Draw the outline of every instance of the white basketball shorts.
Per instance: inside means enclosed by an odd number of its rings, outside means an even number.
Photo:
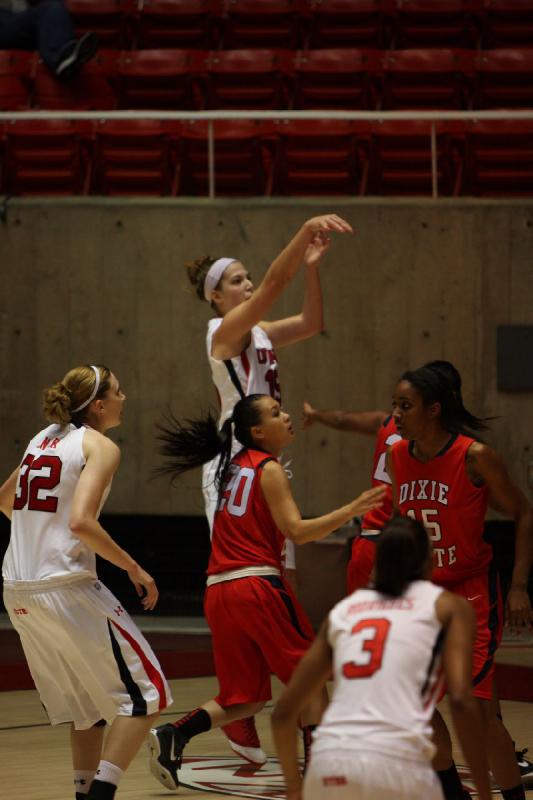
[[[111,722],[117,715],[128,716],[151,715],[161,711],[172,703],[169,687],[152,649],[114,595],[100,582],[90,577],[66,583],[54,582],[54,586],[43,586],[44,581],[31,588],[4,587],[4,602],[12,623],[19,635],[35,685],[52,724],[71,722],[80,730],[89,728],[102,719]]]

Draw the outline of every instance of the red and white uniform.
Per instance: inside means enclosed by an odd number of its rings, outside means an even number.
[[[430,763],[435,750],[431,740],[431,720],[441,680],[441,650],[444,632],[435,612],[435,603],[443,590],[427,581],[415,581],[409,585],[401,597],[393,598],[368,589],[358,591],[337,604],[330,613],[328,623],[328,639],[333,652],[333,696],[314,737],[311,762],[304,785],[304,800],[321,800],[360,797],[378,800],[411,800],[415,797],[442,798],[441,789]]]
[[[271,698],[270,675],[272,671],[283,683],[287,682],[298,662],[309,646],[314,634],[303,610],[281,575],[281,557],[284,538],[275,523],[264,498],[260,483],[263,468],[272,457],[263,451],[243,449],[234,457],[215,517],[205,599],[205,614],[212,632],[215,663],[220,689],[217,701],[223,707],[239,703],[265,701]]]
[[[392,414],[384,420],[378,432],[374,453],[372,475],[372,487],[385,485],[387,490],[383,498],[382,506],[371,511],[364,515],[361,524],[361,535],[355,538],[352,545],[352,551],[347,574],[347,588],[350,593],[367,585],[374,566],[375,558],[375,544],[381,530],[391,517],[393,507],[391,481],[386,471],[386,456],[388,448],[402,437],[398,433]]]
[[[494,653],[501,638],[501,599],[498,581],[492,560],[492,547],[484,541],[484,523],[488,502],[488,487],[473,485],[467,474],[465,460],[473,439],[462,435],[451,436],[446,446],[430,461],[423,463],[413,455],[413,443],[403,440],[392,446],[391,456],[397,494],[397,502],[400,513],[417,519],[424,524],[432,540],[434,565],[431,581],[468,599],[476,610],[477,624],[477,636],[474,651],[474,669],[473,674],[474,694],[490,699],[494,669]]]
[[[69,523],[74,493],[84,465],[83,440],[86,431],[84,427],[50,425],[31,440],[21,462],[12,517],[10,543],[3,562],[4,602],[12,623],[19,634],[32,676],[52,724],[72,721],[77,729],[87,729],[103,718],[110,722],[116,715],[146,715],[162,710],[172,702],[168,686],[154,653],[118,600],[97,580],[94,552],[70,532]]]

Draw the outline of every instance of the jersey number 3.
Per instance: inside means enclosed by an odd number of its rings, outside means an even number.
[[[28,510],[53,513],[57,510],[58,498],[53,496],[41,493],[54,488],[59,484],[61,475],[62,463],[59,457],[50,455],[35,456],[28,454],[20,466],[18,485],[13,507],[14,510],[22,510],[27,504]],[[30,474],[42,470],[47,470],[49,474]]]
[[[385,643],[388,635],[391,624],[387,618],[361,619],[352,629],[351,633],[353,638],[350,643],[351,649],[355,651],[353,660],[344,663],[342,668],[343,676],[348,679],[368,678],[381,668]]]

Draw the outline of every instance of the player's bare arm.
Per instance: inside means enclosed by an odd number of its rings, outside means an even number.
[[[363,514],[380,505],[385,491],[384,487],[377,487],[366,491],[350,503],[329,513],[316,518],[303,520],[292,495],[287,476],[278,462],[273,461],[266,463],[261,476],[261,487],[268,506],[276,525],[285,537],[293,541],[297,544],[301,544],[322,539],[357,515]]]
[[[327,639],[327,619],[322,625],[319,632],[312,645],[299,663],[288,684],[275,706],[271,719],[272,732],[276,748],[285,779],[287,800],[300,800],[301,796],[302,781],[297,758],[297,733],[300,714],[311,696],[326,684],[331,672],[332,652]]]
[[[475,484],[483,483],[488,487],[490,494],[489,500],[491,507],[513,519],[515,523],[515,557],[511,585],[507,598],[506,611],[506,621],[513,626],[531,625],[533,621],[533,614],[527,590],[527,586],[533,558],[533,509],[521,490],[512,482],[501,456],[487,445],[476,442],[469,449],[467,457],[467,471],[470,478]]]
[[[343,233],[352,232],[352,228],[346,221],[334,214],[330,214],[312,218],[304,223],[296,235],[272,263],[259,286],[247,301],[228,311],[213,337],[212,348],[213,357],[219,359],[227,359],[238,355],[246,346],[252,327],[260,322],[269,311],[272,305],[295,275],[302,263],[308,246],[319,233],[328,235],[332,232]]]
[[[99,523],[98,517],[105,491],[118,467],[120,459],[120,449],[110,440],[96,431],[88,430],[84,437],[84,452],[86,463],[77,485],[73,500],[69,527],[72,533],[100,556],[127,572],[135,587],[139,596],[143,596],[143,587],[146,593],[142,600],[143,607],[147,610],[152,610],[157,602],[158,592],[154,579],[140,567],[131,556],[114,541]]]
[[[469,603],[464,599],[445,591],[439,597],[436,604],[437,617],[445,629],[445,638],[443,656],[443,664],[454,726],[460,742],[462,750],[469,765],[479,798],[483,800],[490,800],[491,796],[488,766],[484,745],[484,735],[483,722],[480,708],[472,693],[472,654],[475,635],[475,614]]]
[[[304,401],[302,413],[302,426],[304,430],[316,423],[321,424],[336,430],[351,432],[364,435],[375,436],[383,423],[388,416],[387,412],[378,410],[358,412],[339,410],[317,410],[308,401]]]
[[[389,447],[387,451],[386,458],[386,471],[391,481],[391,487],[393,502],[393,506],[395,513],[398,513],[398,497],[393,465],[391,454],[391,448]]]
[[[0,488],[0,511],[7,517],[11,519],[17,484],[19,471],[19,467],[17,467]]]

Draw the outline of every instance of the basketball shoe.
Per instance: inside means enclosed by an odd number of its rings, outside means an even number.
[[[189,740],[174,726],[170,724],[165,724],[150,730],[148,742],[150,753],[150,769],[153,775],[162,785],[171,790],[175,790],[180,786],[177,773],[181,765],[183,751]]]
[[[527,787],[533,786],[533,763],[525,757],[525,753],[528,751],[528,747],[516,752],[517,762],[520,770],[522,783]]]
[[[249,717],[229,723],[221,728],[228,739],[231,748],[235,753],[254,765],[259,767],[266,763],[267,757],[261,746],[253,717]]]

